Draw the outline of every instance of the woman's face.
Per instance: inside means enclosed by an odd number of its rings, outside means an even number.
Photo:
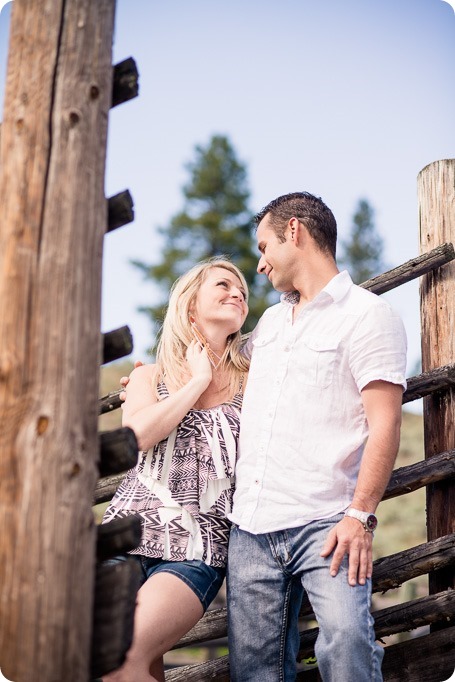
[[[197,324],[203,328],[207,325],[215,323],[225,326],[226,336],[236,332],[240,329],[244,322],[248,312],[248,306],[246,302],[246,293],[240,279],[232,272],[222,267],[214,267],[209,269],[196,297],[196,302],[193,313]]]

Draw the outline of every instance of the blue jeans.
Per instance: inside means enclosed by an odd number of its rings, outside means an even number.
[[[380,682],[383,650],[375,641],[374,622],[370,613],[371,599],[371,580],[365,585],[349,586],[347,577],[348,561],[346,556],[336,577],[330,576],[329,568],[332,557],[322,558],[320,554],[328,532],[344,516],[340,514],[331,518],[313,522],[305,526],[271,533],[254,535],[232,526],[229,545],[227,581],[228,597],[228,627],[231,682],[294,682],[296,675],[296,658],[299,647],[298,616],[304,590],[306,591],[318,621],[319,633],[315,648],[320,673],[324,682]]]

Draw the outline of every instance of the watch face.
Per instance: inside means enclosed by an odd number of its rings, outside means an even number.
[[[365,524],[367,528],[370,532],[374,531],[377,526],[378,521],[377,520],[376,516],[372,514],[370,514],[366,520]]]

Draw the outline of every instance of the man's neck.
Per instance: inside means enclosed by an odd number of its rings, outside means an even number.
[[[299,294],[299,302],[294,305],[293,312],[293,320],[295,320],[302,309],[316,297],[339,272],[338,268],[334,262],[329,263],[325,262],[322,266],[320,265],[315,272],[306,271],[301,281],[297,283],[296,290]]]

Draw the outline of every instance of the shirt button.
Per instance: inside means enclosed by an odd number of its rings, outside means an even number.
[[[259,480],[258,479],[254,479],[256,480],[254,481],[256,485],[259,485]]]
[[[285,346],[284,349],[285,352],[289,352],[290,348],[289,346]]]

